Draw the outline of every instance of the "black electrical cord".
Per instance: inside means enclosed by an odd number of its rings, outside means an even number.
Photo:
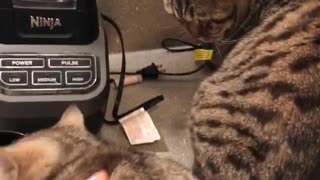
[[[177,39],[171,38],[166,38],[168,39],[164,39],[161,43],[162,48],[163,48],[172,53],[178,53],[190,51],[194,51],[194,50],[203,48],[210,49],[214,49],[215,47],[215,45],[210,43],[206,44],[202,44],[198,45],[188,42]],[[191,75],[198,72],[204,68],[205,68],[206,64],[204,63],[194,70],[187,72],[178,73],[164,72],[157,70],[158,75],[167,76],[184,76]],[[172,48],[167,45],[171,42],[175,42],[180,44],[183,45],[189,46],[190,47],[182,48]],[[146,74],[142,74],[141,75],[140,70],[139,70],[135,72],[127,72],[124,74],[129,75],[138,75],[149,76]],[[111,75],[119,75],[123,72],[110,72]],[[151,66],[148,66],[144,68],[147,68]]]
[[[111,124],[117,124],[119,123],[119,119],[143,107],[146,111],[152,107],[165,99],[163,95],[158,96],[147,101],[124,113],[120,114],[119,113],[120,105],[122,98],[124,86],[125,76],[129,74],[139,74],[138,71],[134,73],[128,72],[126,72],[126,59],[124,42],[122,34],[120,29],[118,25],[111,19],[105,15],[101,14],[102,19],[106,21],[112,25],[116,31],[118,35],[120,40],[121,50],[122,57],[121,72],[112,72],[109,74],[116,74],[120,75],[119,81],[118,90],[113,108],[112,113],[112,115],[114,119],[113,121],[107,120],[105,118],[105,122]],[[203,46],[194,45],[194,44],[186,42],[176,39],[168,38],[170,39],[165,39],[162,43],[163,48],[164,48],[171,52],[179,52],[190,51],[194,50],[198,48],[202,48]],[[158,71],[158,69],[155,69],[157,73],[161,75],[174,76],[182,76],[189,75],[195,73],[199,71],[206,66],[203,64],[193,71],[181,73],[169,73]],[[176,41],[183,44],[191,46],[190,48],[176,49],[169,48],[166,44],[169,41]],[[154,71],[154,63],[152,66],[148,66],[151,67]]]
[[[163,48],[172,53],[178,53],[182,52],[191,51],[195,50],[201,47],[202,46],[198,45],[188,42],[173,38],[168,38],[164,39],[161,43],[162,48]],[[170,42],[175,42],[180,44],[182,45],[186,45],[190,47],[182,48],[172,48],[168,46],[169,41]]]
[[[120,29],[118,25],[111,19],[105,15],[101,13],[101,17],[106,21],[112,25],[116,31],[119,37],[120,41],[122,56],[122,61],[120,77],[119,81],[119,85],[117,91],[118,91],[116,97],[115,102],[112,113],[113,117],[116,118],[118,117],[119,107],[120,109],[120,103],[122,99],[123,92],[124,86],[125,77],[126,69],[126,58],[124,44],[123,37]]]
[[[176,73],[160,72],[159,70],[159,73],[160,75],[169,76],[186,76],[191,75],[198,72],[203,69],[203,68],[207,65],[203,64],[201,65],[196,69],[192,71],[188,72]]]
[[[187,72],[178,73],[174,73],[166,72],[158,71],[158,74],[164,76],[186,76],[191,75],[198,72],[204,68],[205,68],[205,64],[200,65],[198,68],[197,68],[194,70]],[[127,72],[124,74],[129,75],[138,75],[141,73],[135,72]],[[119,75],[122,73],[120,72],[110,72],[111,75]]]
[[[124,43],[123,37],[120,29],[118,25],[111,19],[105,15],[101,14],[102,19],[106,21],[112,25],[116,31],[119,37],[120,41],[122,58],[122,62],[120,75],[119,84],[117,91],[117,93],[114,106],[113,108],[112,115],[115,120],[111,121],[109,120],[105,120],[106,123],[113,124],[117,124],[119,123],[119,119],[129,114],[138,109],[143,108],[147,110],[164,100],[164,96],[160,95],[145,102],[122,114],[119,114],[120,105],[122,98],[124,86],[125,77],[126,73],[126,59]]]
[[[194,50],[203,48],[210,49],[214,49],[215,46],[214,45],[210,43],[206,44],[202,44],[198,45],[188,42],[173,38],[167,38],[163,40],[161,44],[162,48],[163,48],[172,53],[177,53],[190,51],[194,51]],[[159,72],[160,75],[173,76],[184,76],[191,75],[198,72],[203,69],[206,65],[204,62],[203,64],[198,67],[198,68],[194,70],[189,72],[175,73],[163,72]],[[169,41],[170,42],[175,42],[180,44],[183,45],[189,46],[190,47],[182,48],[172,48],[168,46]]]
[[[127,72],[124,74],[129,75],[136,75],[139,73],[133,72]],[[122,73],[120,72],[110,72],[110,75],[119,75]]]

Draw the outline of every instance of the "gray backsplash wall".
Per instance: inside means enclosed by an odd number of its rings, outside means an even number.
[[[162,0],[98,0],[98,4],[100,11],[112,18],[117,22],[121,29],[123,34],[127,51],[135,51],[153,49],[162,47],[159,45],[163,39],[169,37],[183,38],[187,38],[189,36],[170,14],[169,16],[164,9]],[[110,44],[109,43],[109,48],[113,54],[114,53],[119,51],[119,42],[116,35],[114,29],[104,22],[104,26],[107,28],[107,32]]]

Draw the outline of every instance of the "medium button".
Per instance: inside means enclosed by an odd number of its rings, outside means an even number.
[[[91,66],[91,59],[89,58],[50,58],[49,61],[49,67],[52,68],[90,68]]]
[[[62,73],[59,71],[36,71],[32,72],[32,84],[35,85],[61,85],[62,79]]]
[[[10,86],[14,86],[27,85],[28,79],[27,81],[28,77],[26,76],[28,76],[26,71],[9,71],[7,72],[1,72],[1,82],[5,84]]]
[[[1,60],[0,58],[1,63],[1,67],[6,68],[43,68],[44,66],[44,59],[42,58],[2,58]]]
[[[92,77],[92,72],[90,71],[67,71],[66,74],[66,84],[69,85],[84,85],[90,82],[90,81]]]

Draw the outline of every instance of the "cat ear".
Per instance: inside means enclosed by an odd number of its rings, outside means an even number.
[[[63,114],[58,124],[56,125],[61,126],[75,126],[85,128],[84,121],[84,117],[82,113],[78,107],[74,105],[72,105],[67,108],[67,109]]]
[[[172,0],[163,0],[165,9],[169,14],[173,14],[174,13],[172,7]]]
[[[0,179],[3,180],[17,180],[18,176],[18,167],[17,165],[12,158],[9,157],[9,155],[3,152],[0,152]]]

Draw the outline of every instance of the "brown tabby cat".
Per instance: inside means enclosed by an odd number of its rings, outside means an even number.
[[[18,141],[14,144],[8,147],[0,148],[0,180],[85,180],[95,173],[104,170],[110,175],[109,180],[116,180],[189,180],[194,179],[189,171],[173,161],[158,158],[154,155],[143,152],[138,152],[114,146],[114,145],[100,142],[87,132],[84,126],[83,117],[80,111],[75,106],[71,106],[64,114],[61,121],[55,127],[32,134]]]
[[[237,43],[227,56],[222,68],[204,81],[195,96],[191,115],[192,123],[191,129],[197,172],[201,179],[208,180],[244,180],[248,179],[253,180],[284,180],[307,179],[319,162],[320,154],[320,0],[165,0],[166,8],[169,12],[174,14],[182,24],[189,30],[191,34],[203,41],[223,44],[239,38]]]

